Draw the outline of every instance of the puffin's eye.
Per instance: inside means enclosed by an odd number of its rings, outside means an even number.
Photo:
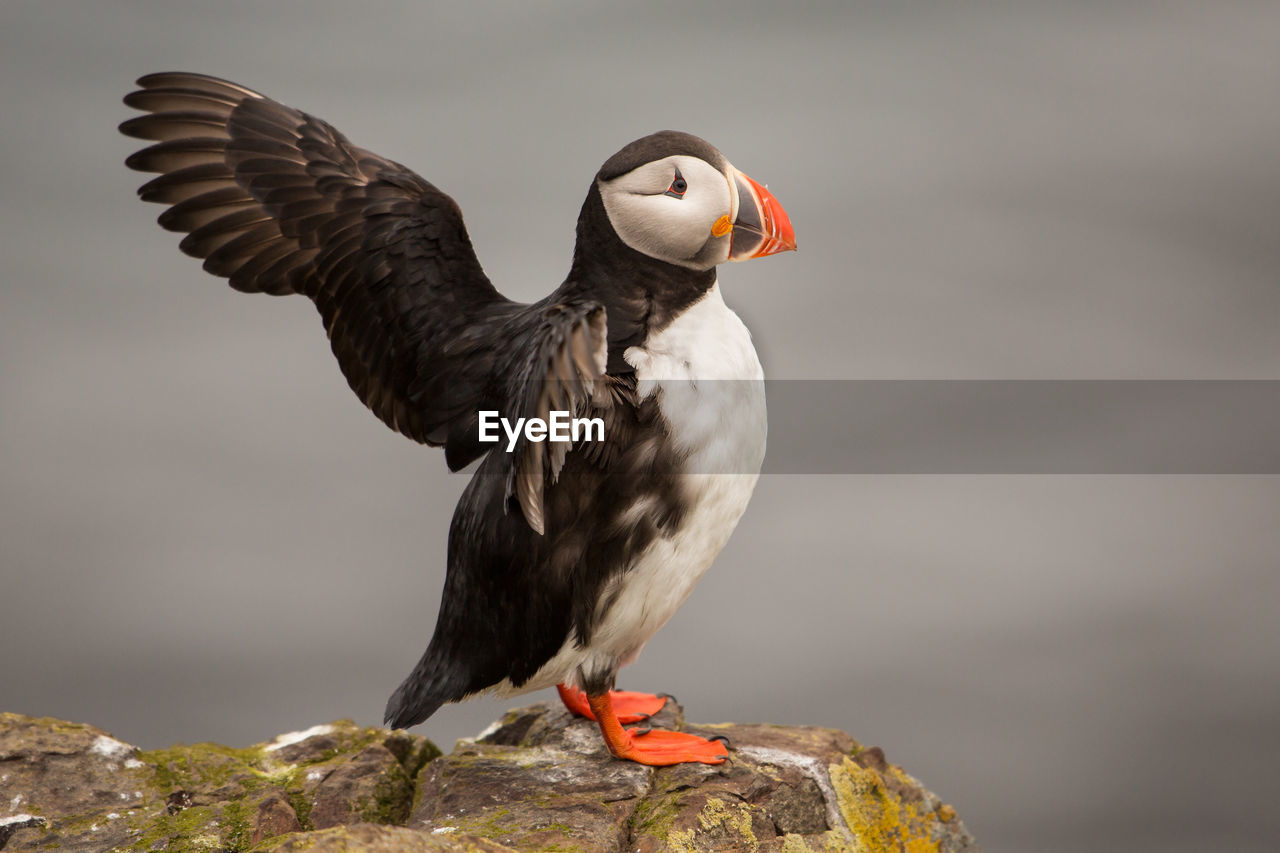
[[[677,167],[675,171],[675,176],[671,184],[664,194],[676,198],[682,198],[687,189],[687,183]]]

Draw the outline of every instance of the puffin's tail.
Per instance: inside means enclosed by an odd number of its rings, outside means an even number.
[[[465,695],[465,690],[460,690],[449,679],[446,668],[438,666],[429,648],[410,674],[397,688],[388,700],[384,714],[384,723],[391,728],[407,728],[425,721],[446,702],[455,701]]]

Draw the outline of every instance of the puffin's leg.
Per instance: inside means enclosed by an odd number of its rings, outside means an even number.
[[[662,709],[667,701],[667,696],[628,691],[618,691],[610,690],[608,694],[612,702],[614,711],[620,723],[629,724],[645,721]],[[589,704],[587,695],[584,691],[558,683],[557,689],[563,703],[571,713],[595,721],[597,720]]]
[[[615,757],[653,766],[664,766],[685,763],[721,764],[729,757],[726,747],[718,741],[704,739],[695,735],[678,732],[651,730],[643,734],[630,731],[623,728],[613,708],[608,692],[598,695],[587,695],[587,701],[596,718],[607,745]]]

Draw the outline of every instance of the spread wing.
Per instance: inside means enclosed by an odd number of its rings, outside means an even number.
[[[527,307],[503,298],[483,274],[455,201],[406,167],[353,145],[329,124],[236,84],[203,75],[174,72],[144,76],[124,102],[147,113],[122,123],[125,135],[156,142],[126,160],[131,169],[161,173],[138,191],[142,199],[169,205],[158,220],[165,229],[187,233],[179,247],[240,291],[306,295],[315,302],[342,370],[355,394],[388,426],[418,441],[445,447],[450,468],[460,468],[489,448],[479,444],[473,424],[478,407],[501,408],[493,375],[502,336],[498,330]]]
[[[505,417],[546,417],[553,408],[580,414],[609,402],[599,390],[606,364],[607,340],[604,309],[596,302],[552,297],[531,306],[513,302],[499,294],[481,269],[455,201],[403,165],[355,146],[328,123],[233,83],[200,74],[173,72],[144,76],[124,103],[146,112],[119,126],[126,135],[154,142],[125,161],[130,168],[160,174],[138,190],[142,199],[169,205],[159,218],[161,227],[186,234],[179,247],[241,292],[308,295],[316,304],[344,375],[359,398],[390,427],[415,440],[444,448],[449,466],[456,471],[494,446],[479,442],[478,410],[497,410]],[[506,465],[506,498],[514,495],[529,525],[541,534],[544,490],[555,481],[570,445],[522,440]]]

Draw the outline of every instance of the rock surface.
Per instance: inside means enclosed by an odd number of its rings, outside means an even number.
[[[241,750],[206,743],[144,752],[90,726],[11,714],[0,715],[0,851],[315,851],[722,851],[977,851],[977,846],[953,810],[885,758],[880,748],[864,748],[843,732],[828,729],[758,725],[685,726],[679,708],[671,703],[650,724],[730,738],[732,759],[722,766],[687,765],[654,769],[610,758],[592,723],[575,719],[558,706],[536,705],[512,711],[477,739],[463,741],[446,757],[423,737],[337,721]]]

